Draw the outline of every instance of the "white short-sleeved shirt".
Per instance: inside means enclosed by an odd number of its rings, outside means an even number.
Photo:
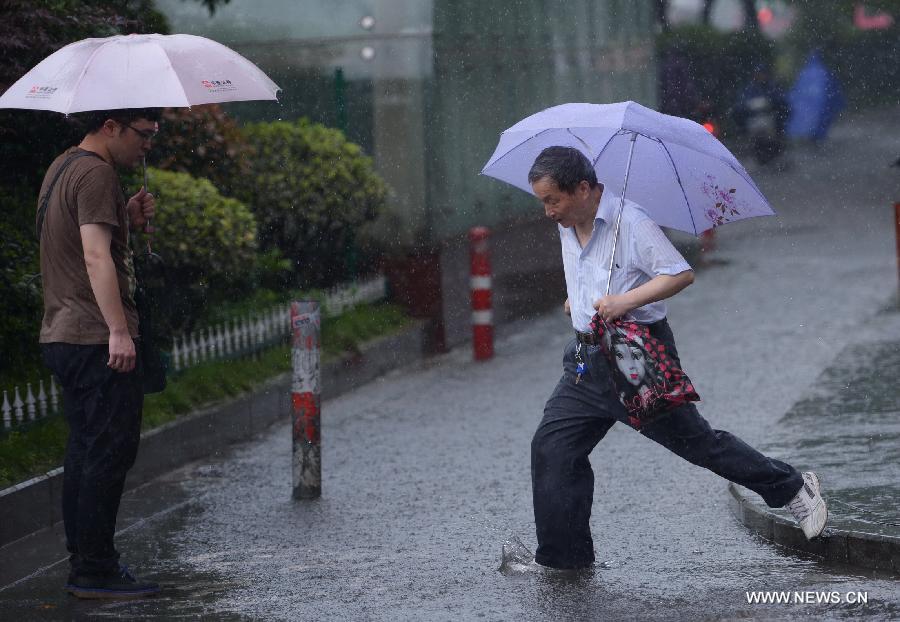
[[[605,295],[616,220],[621,198],[604,189],[595,221],[592,236],[584,249],[579,243],[574,228],[559,227],[566,283],[573,327],[578,331],[587,332],[594,313],[593,303]],[[613,274],[609,294],[620,294],[631,290],[660,275],[676,275],[692,268],[640,205],[626,199],[622,216]],[[659,301],[632,310],[626,317],[639,323],[648,324],[664,318],[667,312],[666,302]]]

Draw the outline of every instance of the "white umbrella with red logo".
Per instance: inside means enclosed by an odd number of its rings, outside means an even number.
[[[281,89],[257,66],[233,50],[213,40],[193,35],[130,34],[86,39],[69,44],[47,57],[13,84],[0,98],[0,108],[10,108],[55,111],[66,114],[99,110],[139,108],[190,107],[195,105],[256,100],[277,100],[276,94]],[[147,189],[146,167],[144,164],[144,185]]]
[[[276,100],[279,87],[253,63],[224,45],[203,37],[188,35],[133,34],[82,40],[68,45],[50,55],[13,84],[0,98],[0,108],[13,108],[56,111],[66,114],[86,111],[132,108],[188,107],[194,105],[254,100]]]
[[[213,40],[193,35],[130,34],[86,39],[69,44],[47,57],[13,84],[0,98],[0,108],[11,108],[54,111],[66,114],[89,111],[135,108],[187,107],[206,104],[256,100],[277,100],[278,85],[254,64],[233,50]]]
[[[280,88],[257,66],[230,48],[209,39],[192,35],[131,34],[81,40],[67,45],[47,57],[12,85],[0,98],[0,108],[10,108],[53,111],[66,114],[93,111],[139,108],[190,107],[195,105],[256,100],[276,100]],[[153,331],[144,322],[149,314],[141,310],[142,335]],[[146,258],[160,259],[151,249],[149,223]],[[144,162],[144,188],[148,189],[146,167]],[[154,364],[162,370],[162,363],[157,360]],[[145,343],[153,340],[145,337]]]

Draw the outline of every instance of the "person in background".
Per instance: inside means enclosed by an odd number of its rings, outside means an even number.
[[[747,132],[747,119],[752,111],[751,102],[760,98],[766,101],[768,110],[773,114],[776,124],[776,131],[779,136],[784,136],[786,127],[790,112],[790,108],[787,98],[783,89],[773,77],[771,69],[766,64],[758,64],[754,70],[750,81],[742,90],[733,109],[733,116],[735,123],[742,132]]]

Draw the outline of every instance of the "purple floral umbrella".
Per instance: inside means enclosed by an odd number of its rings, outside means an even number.
[[[661,226],[699,235],[703,232],[726,223],[758,216],[775,215],[769,203],[744,168],[730,151],[701,125],[687,119],[663,114],[630,101],[610,104],[570,103],[552,107],[525,118],[502,133],[498,146],[481,172],[533,193],[526,176],[538,154],[548,146],[565,146],[579,149],[592,162],[599,181],[613,193],[636,202]]]

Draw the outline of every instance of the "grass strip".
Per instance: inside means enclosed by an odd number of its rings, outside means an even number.
[[[247,393],[267,380],[291,369],[290,346],[284,345],[261,352],[258,357],[205,363],[189,368],[170,378],[166,390],[161,393],[145,396],[142,427],[146,432],[194,411]],[[69,429],[62,416],[53,416],[0,436],[0,490],[44,473],[62,464]],[[399,332],[410,320],[397,305],[382,303],[360,305],[335,318],[327,317],[322,320],[321,334],[323,363],[349,352],[357,352],[365,341]]]

